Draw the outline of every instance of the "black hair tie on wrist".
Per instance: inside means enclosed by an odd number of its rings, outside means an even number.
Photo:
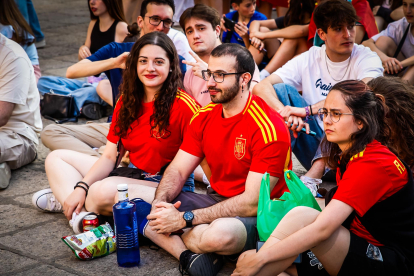
[[[88,189],[87,188],[83,186],[78,183],[74,186],[74,190],[75,189],[78,187],[79,187],[85,190],[86,194],[85,197],[87,197],[88,193]]]
[[[309,109],[310,109],[311,116],[314,116],[312,109],[312,107],[313,106],[309,105]]]
[[[86,186],[89,191],[89,187],[90,188],[88,184],[82,181],[80,181],[76,183],[76,185],[81,184],[87,185]]]

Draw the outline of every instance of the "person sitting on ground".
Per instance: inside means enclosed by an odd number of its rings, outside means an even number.
[[[384,97],[387,108],[386,123],[390,126],[391,130],[390,136],[388,140],[388,144],[392,145],[400,159],[408,164],[414,173],[414,152],[411,147],[414,143],[414,115],[412,111],[414,104],[414,89],[412,85],[407,84],[399,78],[389,77],[380,77],[371,80],[367,84],[374,93],[381,95]]]
[[[271,196],[279,198],[287,189],[283,175],[284,171],[292,167],[289,134],[283,119],[260,98],[251,94],[248,89],[255,66],[251,53],[243,46],[232,43],[227,43],[218,46],[212,51],[207,70],[203,70],[203,76],[207,83],[212,103],[204,107],[192,118],[183,142],[176,156],[166,171],[157,189],[138,185],[129,186],[130,198],[139,197],[146,201],[137,201],[137,219],[140,232],[178,259],[182,270],[192,275],[216,275],[223,263],[222,257],[216,254],[229,255],[238,254],[244,250],[254,248],[256,243],[256,214],[261,180],[265,172],[270,173]],[[211,185],[206,194],[180,192],[186,179],[205,157],[211,170],[209,177]],[[181,237],[168,234],[186,227],[194,227],[185,230]]]
[[[323,123],[315,116],[317,112],[324,104],[325,99],[333,85],[340,81],[350,79],[357,79],[362,80],[366,83],[372,79],[383,75],[383,69],[379,57],[367,47],[354,44],[356,33],[355,23],[358,19],[354,9],[350,3],[343,0],[329,0],[318,5],[314,12],[313,16],[318,29],[318,34],[325,43],[322,47],[312,46],[310,50],[291,60],[278,70],[255,86],[253,93],[263,98],[273,109],[277,110],[288,123],[292,130],[298,131],[304,127],[304,120],[312,118],[307,126],[316,133],[316,138],[303,133],[291,137],[292,141],[292,150],[304,168],[308,171],[302,179],[312,190],[314,195],[316,195],[314,180],[322,177],[325,171],[325,164],[317,150],[323,135]],[[302,91],[301,96],[297,91]]]
[[[80,47],[78,53],[79,60],[84,60],[92,55],[102,47],[112,42],[122,42],[128,34],[127,26],[124,16],[122,6],[122,0],[88,0],[88,6],[91,20],[88,29],[85,44]],[[38,85],[39,90],[42,94],[49,93],[52,89],[55,93],[67,95],[70,94],[74,97],[77,109],[74,115],[78,116],[80,113],[89,119],[95,120],[102,118],[101,110],[101,106],[104,102],[97,93],[96,88],[101,78],[96,79],[91,77],[84,81],[78,80],[73,80],[65,78],[53,76],[48,76],[40,78]],[[83,76],[84,77],[94,76],[92,74]]]
[[[301,37],[289,38],[285,36],[292,36],[292,32],[283,32],[283,28],[295,25],[300,25],[304,26],[309,24],[315,5],[315,0],[293,0],[288,2],[289,8],[285,16],[267,20],[257,21],[253,21],[249,27],[251,43],[249,49],[258,65],[265,59],[266,64],[264,68],[261,72],[261,79],[265,78],[282,66],[293,57],[302,53],[308,50],[306,38],[308,32],[298,33]],[[282,43],[279,39],[283,39]]]
[[[414,84],[414,35],[414,28],[410,25],[414,23],[414,0],[403,0],[403,9],[405,17],[388,25],[387,29],[369,39],[362,44],[367,47],[368,47],[373,51],[377,53],[381,60],[384,68],[384,71],[389,74],[396,74],[400,73],[402,79],[412,85]],[[402,70],[407,66],[407,70]],[[401,50],[398,53],[397,50]],[[402,46],[398,49],[400,45]]]
[[[24,18],[20,12],[14,0],[5,0],[0,2],[0,33],[8,38],[13,40],[23,47],[30,60],[33,67],[37,83],[41,76],[41,72],[39,64],[39,60],[37,50],[34,42],[35,38],[33,33],[29,25]]]
[[[354,0],[350,1],[355,10],[358,17],[358,21],[356,23],[356,30],[355,43],[359,44],[377,34],[378,34],[378,29],[375,23],[375,19],[367,0]],[[308,40],[308,45],[318,46],[322,46],[324,42],[319,36],[317,32],[317,27],[312,17],[309,25]]]
[[[201,106],[205,106],[211,102],[210,95],[207,88],[207,84],[203,78],[201,71],[207,69],[210,56],[214,48],[222,44],[219,37],[220,33],[220,18],[218,12],[212,8],[202,4],[198,4],[193,7],[187,9],[182,15],[180,19],[180,25],[185,32],[188,41],[191,48],[195,54],[192,54],[197,62],[185,61],[182,62],[193,67],[187,71],[184,78],[184,86],[187,93],[196,99]],[[255,66],[255,72],[250,87],[250,91],[259,81],[257,66]]]
[[[404,16],[400,17],[396,17],[400,14],[397,10],[402,6],[402,0],[392,0],[394,1],[386,0],[368,0],[369,3],[373,13],[378,30],[380,31],[384,30],[386,26],[390,23],[398,20],[402,18]]]
[[[42,143],[51,150],[64,149],[72,150],[94,156],[99,157],[102,151],[101,147],[106,146],[110,123],[91,123],[83,125],[48,125],[41,134]],[[123,68],[125,68],[125,61],[134,43],[115,43],[115,42],[103,47],[98,52],[87,58],[68,68],[67,73],[67,77],[74,78],[98,74],[105,71],[110,81],[109,88],[109,93],[103,93],[107,96],[100,95],[110,104],[116,102],[116,98],[119,92],[118,88],[122,80]],[[138,18],[138,24],[141,30],[140,35],[158,31],[166,33],[168,35],[172,32],[173,36],[169,36],[175,45],[186,45],[182,42],[178,43],[175,39],[181,40],[179,35],[174,35],[177,31],[171,32],[172,21],[174,10],[174,4],[172,0],[145,0],[142,4],[141,10],[142,14]],[[191,58],[191,55],[187,52],[191,50],[183,33],[181,33],[187,45],[176,52],[186,52]],[[184,65],[180,64],[181,71],[185,69]]]
[[[104,72],[109,76],[106,84],[107,88],[102,88],[100,95],[111,107],[118,95],[118,88],[121,81],[124,64],[126,58],[134,43],[114,43],[109,44],[102,48],[95,54],[69,67],[66,74],[68,78],[78,78],[90,74],[97,74]],[[139,37],[154,31],[158,31],[166,33],[171,39],[175,45],[181,60],[185,59],[184,56],[189,56],[193,59],[189,52],[191,50],[185,37],[182,33],[172,29],[173,23],[172,18],[175,8],[173,1],[169,0],[147,0],[142,3],[141,14],[137,19],[137,25],[138,29],[133,28],[134,33],[139,33]],[[182,70],[183,76],[187,68],[183,64]]]
[[[223,33],[222,36],[222,41],[225,43],[236,43],[249,48],[250,44],[249,35],[249,27],[252,21],[259,20],[267,20],[266,16],[256,10],[256,0],[231,0],[231,4],[234,11],[230,12],[223,16],[237,23],[234,28],[234,32],[231,30],[227,30],[224,26],[224,19],[221,19]]]
[[[162,168],[168,166],[178,151],[191,118],[199,110],[199,105],[181,89],[182,85],[177,53],[171,40],[163,32],[153,32],[145,35],[135,43],[127,60],[121,87],[121,95],[115,107],[114,118],[108,136],[108,140],[103,155],[99,158],[68,150],[57,150],[50,153],[45,162],[45,168],[51,189],[44,189],[34,194],[32,200],[34,206],[43,211],[64,212],[67,219],[71,221],[73,229],[77,234],[81,231],[83,217],[93,212],[103,215],[111,215],[112,207],[117,185],[121,183],[134,184],[140,184],[149,189],[156,188],[162,177]],[[134,169],[127,170],[114,168],[117,158],[117,144],[122,146],[130,152],[129,157],[131,162],[129,167]],[[185,181],[184,191],[194,192],[194,180],[193,175],[189,175]]]
[[[17,169],[34,161],[37,155],[38,135],[42,128],[42,124],[39,106],[40,99],[36,84],[36,80],[33,67],[27,55],[20,45],[0,34],[0,137],[0,189],[6,189],[10,182],[11,170]]]
[[[202,77],[202,71],[207,69],[210,56],[214,48],[221,44],[220,37],[220,16],[216,10],[208,6],[202,4],[198,4],[193,7],[187,9],[182,15],[180,19],[180,24],[184,31],[191,47],[195,54],[192,54],[197,62],[185,61],[182,62],[193,67],[185,73],[184,82],[185,91],[190,95],[195,98],[198,103],[203,107],[209,104],[211,100],[206,81]],[[200,166],[195,169],[195,180],[209,184],[209,181]],[[249,90],[251,90],[259,81],[259,72],[257,66],[255,66],[255,71]]]
[[[291,275],[395,275],[407,276],[414,274],[414,182],[409,166],[395,155],[394,145],[389,143],[390,129],[386,122],[387,108],[381,95],[375,94],[363,81],[349,80],[334,84],[323,106],[318,113],[324,123],[325,134],[323,150],[330,167],[336,169],[338,185],[328,194],[326,208],[321,212],[309,207],[296,207],[286,214],[269,238],[257,253],[252,250],[240,256],[233,276],[244,275],[278,275],[284,271]],[[303,262],[291,265],[300,253]]]

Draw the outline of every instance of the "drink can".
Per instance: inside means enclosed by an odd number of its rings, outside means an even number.
[[[90,231],[90,230],[98,227],[99,225],[99,221],[96,215],[89,215],[85,216],[82,223],[83,225],[83,232],[85,232]]]

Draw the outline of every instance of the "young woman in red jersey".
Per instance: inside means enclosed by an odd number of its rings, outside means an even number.
[[[393,145],[389,144],[390,128],[386,123],[387,108],[384,97],[371,91],[368,86],[361,81],[348,80],[336,84],[327,96],[324,106],[319,112],[319,116],[323,119],[326,136],[323,149],[326,153],[328,165],[337,170],[337,186],[327,199],[328,203],[322,212],[306,207],[296,207],[285,216],[258,253],[254,251],[247,251],[239,257],[236,269],[232,275],[278,275],[284,271],[291,275],[414,275],[414,186],[413,177],[408,166],[393,153]],[[299,253],[302,262],[293,264]]]
[[[179,58],[173,43],[163,32],[153,32],[143,36],[134,45],[127,60],[120,91],[120,97],[115,107],[112,123],[107,137],[108,141],[103,155],[99,158],[68,150],[56,150],[50,153],[45,162],[46,172],[51,189],[47,189],[37,192],[33,197],[33,204],[39,209],[45,211],[63,212],[69,221],[72,217],[73,230],[79,233],[81,226],[82,218],[91,212],[98,213],[102,215],[111,215],[114,198],[117,193],[117,184],[123,183],[144,185],[152,188],[157,187],[162,177],[162,168],[169,164],[175,156],[182,142],[184,134],[192,116],[198,111],[199,107],[195,101],[182,90],[181,72],[179,66]],[[131,161],[130,168],[114,169],[117,158],[117,145],[121,141],[125,149],[129,151],[129,157]],[[183,191],[194,191],[194,179],[192,174],[184,185]],[[145,195],[140,196],[145,200]]]

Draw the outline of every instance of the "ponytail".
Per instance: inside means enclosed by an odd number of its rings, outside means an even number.
[[[128,34],[124,40],[123,42],[136,42],[138,39],[140,34],[140,30],[137,23],[133,23],[127,27],[129,33]]]

